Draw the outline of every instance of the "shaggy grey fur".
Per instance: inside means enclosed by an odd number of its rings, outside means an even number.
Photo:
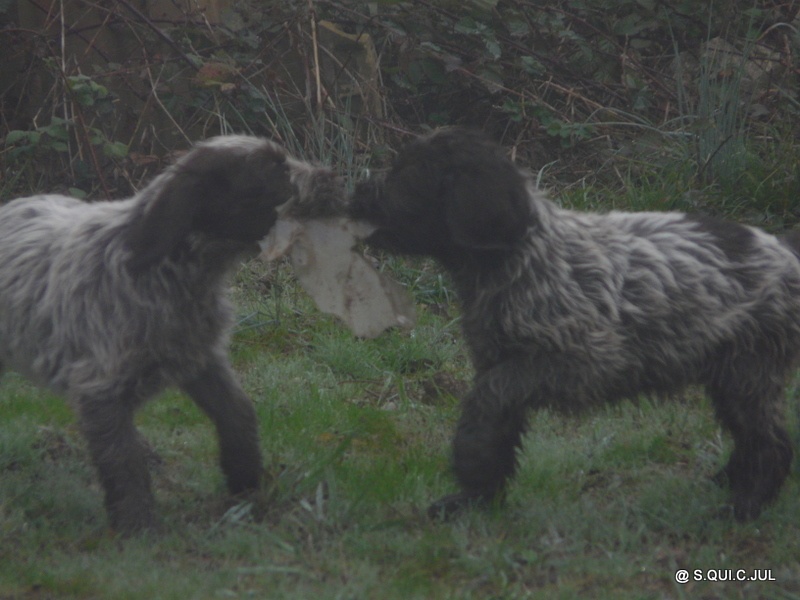
[[[205,411],[217,427],[221,464],[232,494],[256,489],[262,469],[255,409],[238,382],[226,355],[233,312],[227,296],[227,277],[246,256],[254,255],[276,219],[275,207],[296,195],[336,187],[332,174],[288,157],[281,147],[269,141],[241,136],[224,136],[200,143],[131,199],[88,203],[53,194],[18,199],[0,207],[0,367],[9,367],[69,398],[76,412],[105,493],[105,503],[113,528],[126,534],[155,525],[145,447],[134,426],[134,410],[166,386],[177,385]]]
[[[736,445],[722,474],[732,488],[734,513],[739,520],[753,518],[776,496],[789,471],[793,452],[782,422],[783,386],[800,353],[800,260],[787,243],[752,227],[678,213],[582,213],[559,208],[536,189],[530,175],[515,167],[500,148],[474,132],[447,128],[414,141],[401,152],[391,170],[358,186],[349,211],[354,217],[366,219],[378,227],[367,243],[395,252],[433,256],[450,272],[463,308],[463,330],[476,370],[473,388],[462,401],[462,413],[454,439],[453,467],[462,492],[444,498],[431,507],[432,514],[449,514],[467,504],[485,502],[499,496],[516,467],[516,453],[531,409],[546,407],[569,411],[641,394],[670,394],[689,384],[702,384],[713,401],[718,419],[731,434]]]

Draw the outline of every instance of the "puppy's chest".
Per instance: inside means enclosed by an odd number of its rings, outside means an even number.
[[[199,290],[197,294],[183,294],[174,296],[167,301],[162,301],[161,306],[148,306],[143,310],[134,310],[135,318],[148,327],[145,332],[147,345],[157,348],[180,349],[189,353],[196,347],[205,348],[221,337],[225,336],[233,324],[234,312],[232,305],[226,294],[219,290],[212,292]]]
[[[546,347],[549,343],[548,330],[552,328],[542,319],[545,303],[539,301],[535,294],[521,294],[510,287],[492,294],[484,291],[475,294],[464,306],[462,322],[465,335],[474,355],[489,358],[499,356],[515,348],[525,347],[527,352],[538,346]]]

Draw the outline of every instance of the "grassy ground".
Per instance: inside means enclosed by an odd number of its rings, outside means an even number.
[[[38,390],[12,373],[4,376],[0,399],[0,599],[13,598],[178,598],[400,598],[800,598],[800,478],[796,467],[777,503],[752,524],[738,524],[726,517],[727,494],[708,479],[723,462],[730,446],[713,420],[707,400],[693,391],[671,403],[627,403],[575,419],[542,412],[535,419],[522,456],[520,472],[504,508],[468,514],[450,523],[429,522],[423,512],[430,501],[454,488],[447,469],[449,439],[457,413],[457,398],[469,383],[470,371],[458,332],[457,313],[438,274],[426,264],[397,263],[396,275],[412,288],[420,304],[420,325],[411,333],[393,332],[371,341],[357,341],[333,320],[315,311],[284,266],[245,265],[234,284],[241,315],[232,348],[236,366],[257,406],[270,485],[258,503],[237,503],[228,498],[216,462],[212,426],[187,399],[171,392],[144,408],[138,422],[159,456],[152,468],[164,533],[124,542],[108,533],[99,490],[71,414],[61,400]],[[798,440],[797,389],[790,387],[791,435]],[[711,569],[718,579],[761,577],[769,581],[696,581]],[[675,583],[677,570],[689,569],[690,583]]]

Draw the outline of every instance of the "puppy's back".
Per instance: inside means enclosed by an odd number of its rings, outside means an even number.
[[[65,382],[58,381],[66,376],[67,364],[86,351],[81,341],[90,338],[88,334],[112,311],[120,312],[119,298],[97,292],[116,277],[112,271],[120,270],[119,251],[122,242],[119,234],[130,208],[130,201],[87,203],[73,198],[56,195],[42,195],[17,199],[0,208],[0,363],[15,369],[37,382],[60,390]],[[100,341],[114,338],[106,331],[95,338]]]

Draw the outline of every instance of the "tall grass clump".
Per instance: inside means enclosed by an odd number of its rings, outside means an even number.
[[[628,209],[633,210],[675,210],[710,213],[754,224],[777,231],[793,226],[800,216],[797,201],[800,196],[800,148],[784,129],[793,122],[789,116],[796,110],[789,89],[776,83],[773,88],[765,88],[771,76],[768,71],[778,58],[760,41],[763,36],[755,21],[757,10],[749,14],[745,26],[740,23],[734,27],[744,33],[740,36],[711,29],[712,6],[704,41],[694,52],[686,51],[673,32],[670,67],[674,73],[675,113],[659,122],[646,114],[610,108],[598,109],[593,117],[600,127],[621,133],[618,149],[604,154],[606,160],[600,171],[560,186],[565,204],[588,210]],[[783,104],[783,115],[772,118],[764,104],[767,100]]]

